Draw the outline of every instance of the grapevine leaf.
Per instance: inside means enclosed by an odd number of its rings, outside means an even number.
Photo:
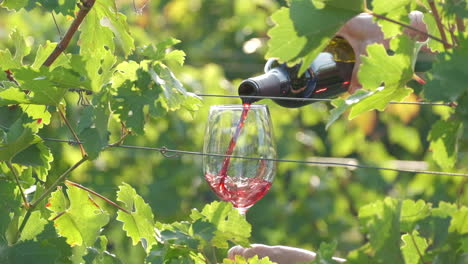
[[[435,217],[445,218],[449,217],[454,213],[457,211],[457,206],[454,204],[446,203],[448,202],[440,201],[438,207],[433,209],[432,210],[432,215]]]
[[[75,186],[68,186],[67,192],[69,201],[67,199],[64,194],[60,189],[54,192],[49,200],[48,209],[54,213],[51,217],[54,221],[54,225],[58,234],[65,237],[67,243],[73,247],[76,246],[92,246],[99,234],[102,227],[108,223],[109,217],[107,213],[95,203],[93,199],[89,196],[87,192]],[[69,207],[66,205],[69,202]]]
[[[246,259],[242,256],[237,255],[234,260],[228,259],[223,259],[223,264],[273,264],[277,262],[274,262],[270,261],[268,257],[266,257],[259,259],[260,258],[256,255],[250,258]]]
[[[369,233],[369,240],[372,247],[375,251],[375,258],[383,263],[403,263],[403,257],[401,254],[399,246],[400,242],[399,232],[400,233],[399,219],[400,217],[400,211],[402,206],[401,202],[391,198],[387,198],[383,201],[379,201],[362,207],[359,211],[359,218],[362,228]]]
[[[112,88],[117,89],[121,86],[127,81],[134,82],[137,80],[138,76],[137,77],[137,72],[140,67],[140,66],[137,62],[130,60],[129,61],[125,61],[121,63],[116,66],[114,74],[112,78]]]
[[[417,153],[422,149],[421,142],[419,136],[419,131],[414,127],[404,125],[400,123],[389,123],[388,126],[389,140],[393,143],[395,143],[406,149],[408,151],[412,153]]]
[[[384,110],[390,101],[401,101],[410,94],[412,90],[405,87],[406,83],[412,79],[415,59],[423,43],[413,41],[406,36],[402,36],[391,40],[391,46],[396,53],[390,57],[382,44],[372,44],[367,47],[368,56],[361,56],[362,62],[358,75],[364,90],[376,91],[375,95],[364,99],[353,106],[349,118],[353,118],[362,113],[373,109]],[[381,88],[382,83],[384,83],[385,88]]]
[[[416,226],[417,222],[428,217],[431,213],[430,206],[420,199],[416,202],[411,200],[404,200],[402,204],[400,220],[400,230],[404,232],[411,232],[414,228]]]
[[[39,211],[34,211],[32,213],[21,234],[20,240],[30,240],[35,239],[37,235],[41,233],[44,229],[45,225],[48,223],[47,220],[41,217],[41,212]],[[20,222],[22,222],[24,218],[20,218]]]
[[[42,2],[41,0],[41,5],[46,9],[50,11],[54,11],[58,14],[59,13],[63,14],[64,16],[69,15],[73,15],[73,11],[75,10],[76,5],[76,1],[74,0],[43,0]]]
[[[160,42],[155,45],[149,45],[145,47],[145,48],[141,50],[141,54],[149,59],[167,62],[173,61],[180,65],[183,65],[185,58],[185,52],[178,50],[172,50],[169,52],[167,52],[167,49],[176,44],[180,42],[180,41],[174,38],[169,38]]]
[[[403,87],[395,87],[387,86],[381,90],[377,90],[372,96],[365,98],[353,106],[349,115],[349,119],[352,119],[358,116],[362,113],[375,109],[383,111],[391,101],[401,101],[408,96],[413,90],[409,88]]]
[[[104,0],[100,1],[97,1],[88,14],[80,29],[81,32],[79,44],[81,48],[80,53],[89,57],[96,57],[100,58],[102,53],[104,53],[107,47],[111,52],[115,51],[114,37],[120,45],[125,55],[130,54],[134,48],[134,41],[130,34],[125,15],[117,11],[113,0]]]
[[[347,110],[351,108],[349,118],[352,119],[364,112],[376,109],[383,111],[391,101],[401,101],[409,95],[412,90],[406,87],[406,82],[412,79],[414,65],[416,56],[423,43],[412,41],[408,37],[402,36],[391,40],[391,46],[395,51],[395,55],[389,56],[383,45],[379,44],[372,44],[367,47],[368,56],[361,56],[362,62],[358,75],[363,88],[345,100],[341,98],[335,99],[333,103],[335,107],[331,112],[330,118],[327,124],[327,128],[343,114]],[[380,86],[384,83],[384,87]]]
[[[458,0],[454,0],[452,1],[446,1],[445,3],[441,3],[443,6],[444,10],[446,10],[446,12],[450,14],[454,14],[461,18],[468,18],[468,5],[466,1]]]
[[[90,89],[95,92],[99,92],[105,85],[109,83],[114,72],[114,65],[117,59],[110,50],[105,50],[98,56],[93,56],[89,57],[78,55],[73,55],[71,59],[71,65],[74,70],[78,72],[90,82]]]
[[[12,215],[18,212],[21,205],[21,197],[17,191],[16,184],[11,182],[0,181],[0,208],[2,208],[2,212],[0,215],[0,248],[2,244],[7,244],[7,241],[5,239],[5,233],[12,219]],[[2,165],[0,162],[0,172],[7,172],[6,164],[2,169]],[[0,254],[0,260],[2,255]]]
[[[19,263],[31,263],[32,259],[35,264],[45,264],[56,263],[56,260],[64,253],[57,249],[57,245],[53,244],[47,243],[49,241],[33,241],[29,240],[27,241],[18,243],[10,247],[0,245],[0,263],[10,264]]]
[[[442,53],[437,56],[433,68],[433,74],[431,79],[427,83],[424,89],[424,96],[431,101],[444,101],[449,102],[456,101],[463,93],[467,91],[468,75],[468,67],[465,66],[466,62],[465,58],[468,53],[468,39],[460,41],[459,47],[454,48],[453,52]]]
[[[422,44],[414,41],[405,36],[401,36],[392,40],[390,44],[395,53],[394,55],[388,55],[386,50],[382,44],[372,44],[367,47],[368,56],[361,56],[362,63],[358,75],[360,81],[364,89],[370,90],[374,91],[384,83],[386,88],[391,87],[395,89],[399,87],[403,87],[413,76],[413,68],[416,56]]]
[[[21,110],[38,123],[38,127],[41,128],[45,125],[47,125],[50,123],[51,115],[49,111],[48,112],[48,107],[43,105],[20,105],[21,109]]]
[[[333,256],[335,252],[337,244],[336,240],[335,242],[329,244],[327,243],[322,242],[320,245],[319,252],[318,250],[315,260],[311,263],[328,264],[333,264],[340,263],[333,259]]]
[[[463,124],[459,121],[453,120],[438,120],[432,127],[428,136],[428,140],[430,140],[430,147],[432,150],[432,155],[433,159],[441,168],[448,169],[453,168],[457,160],[457,147],[461,129]]]
[[[325,47],[336,32],[351,18],[364,11],[364,1],[360,0],[319,0],[315,1],[305,0],[298,0],[290,2],[290,8],[282,8],[272,15],[272,20],[277,24],[268,33],[270,37],[268,44],[268,51],[266,56],[278,58],[282,62],[289,62],[296,63],[302,60],[302,65],[300,69],[300,73],[304,72],[315,58]]]
[[[122,262],[118,259],[117,259],[115,255],[110,254],[106,249],[107,249],[108,241],[106,237],[104,236],[100,236],[93,247],[89,247],[87,248],[88,252],[86,256],[82,257],[85,261],[85,263],[102,264],[116,263],[120,263]]]
[[[164,230],[160,230],[160,239],[165,242],[169,242],[173,244],[182,245],[187,246],[192,249],[197,249],[198,245],[199,245],[199,241],[194,238],[194,237],[190,235],[191,231],[190,232],[191,225],[187,222],[177,222],[170,225],[163,225]]]
[[[345,99],[341,98],[338,98],[332,101],[332,103],[335,108],[330,111],[330,116],[326,126],[326,129],[328,129],[330,125],[336,121],[341,115],[353,105],[357,103],[361,100],[372,95],[374,92],[370,91],[366,91],[361,89],[357,91],[352,95]]]
[[[31,102],[31,101],[25,93],[21,90],[15,87],[8,87],[10,88],[2,89],[0,87],[0,106],[6,106],[14,104],[32,103]]]
[[[217,230],[213,239],[211,240],[213,245],[219,248],[228,248],[228,240],[240,245],[247,246],[249,245],[248,237],[250,237],[251,227],[242,215],[229,203],[216,201],[205,206],[201,212],[193,208],[190,218],[196,220],[200,219],[208,222],[214,224]]]
[[[21,85],[21,89],[29,90],[28,98],[30,98],[30,103],[49,105],[57,105],[61,100],[69,88],[82,88],[89,89],[90,87],[89,81],[83,80],[79,74],[71,70],[60,67],[50,71],[50,69],[46,67],[41,67],[38,71],[30,67],[24,67],[15,70],[15,77]]]
[[[153,116],[159,116],[168,111],[174,111],[182,108],[192,112],[199,108],[200,103],[200,99],[193,94],[186,91],[172,73],[165,65],[155,62],[144,60],[139,65],[134,62],[125,62],[117,65],[112,87],[118,87],[113,106],[122,121],[126,121],[126,125],[137,133],[144,133],[145,115],[144,109],[148,106],[148,112]]]
[[[409,25],[410,21],[408,15],[411,9],[412,0],[397,0],[393,1],[383,0],[373,0],[372,3],[373,9],[372,11],[377,14],[382,15],[386,17]],[[377,20],[378,24],[381,25],[384,36],[387,39],[401,34],[402,32],[401,26],[395,23],[384,20]]]
[[[452,218],[449,229],[449,232],[453,233],[451,232],[457,233],[461,235],[465,235],[468,234],[468,208],[466,207],[462,207],[452,215]]]
[[[15,52],[13,56],[9,49],[4,50],[0,50],[0,69],[4,70],[18,68],[22,66],[22,61],[25,56],[29,54],[31,49],[29,44],[26,41],[24,37],[21,33],[14,29],[10,35],[10,38],[14,45]]]
[[[57,46],[57,43],[48,41],[43,45],[40,45],[37,50],[35,59],[32,65],[31,64],[31,68],[38,70]],[[64,66],[68,65],[69,61],[69,58],[63,53],[61,53],[57,58],[49,67],[50,71],[60,66]]]
[[[3,143],[0,143],[0,161],[9,161],[16,155],[25,149],[34,144],[38,143],[41,139],[34,134],[38,131],[39,127],[36,121],[31,120],[27,117],[23,116],[15,121],[10,127],[4,139]]]
[[[423,20],[426,25],[428,34],[430,34],[440,39],[441,39],[440,31],[437,26],[437,23],[433,15],[424,15]],[[433,40],[435,39],[430,38],[429,40],[428,38],[428,46],[432,51],[441,52],[445,51],[444,44],[439,41]]]
[[[158,85],[159,85],[162,90],[163,97],[160,97],[162,106],[168,111],[173,111],[183,108],[192,112],[196,111],[201,103],[199,99],[196,95],[187,92],[179,81],[168,68],[168,67],[162,64],[156,64],[149,72],[153,81]]]
[[[38,143],[30,146],[24,150],[18,153],[12,160],[12,162],[27,166],[32,166],[32,167],[36,174],[38,179],[42,181],[46,181],[46,178],[51,167],[50,163],[53,161],[53,156],[50,150],[42,141]]]
[[[136,192],[129,184],[124,184],[119,186],[119,190],[117,193],[117,200],[124,203],[124,208],[131,212],[129,214],[119,210],[118,213],[117,220],[123,222],[123,228],[127,233],[127,234],[132,240],[134,246],[140,242],[141,242],[144,249],[149,251],[153,245],[157,244],[155,231],[154,228],[154,217],[150,207]]]
[[[88,154],[90,159],[94,159],[98,157],[99,154],[108,144],[110,132],[108,130],[109,114],[105,102],[100,103],[100,99],[103,97],[103,93],[100,93],[93,98],[93,103],[96,103],[96,107],[91,105],[84,107],[82,114],[81,114],[77,129],[79,134],[79,138],[83,139],[85,149]]]
[[[26,6],[30,2],[32,2],[29,0],[4,0],[0,3],[1,5],[2,6],[8,8],[12,10],[18,10]]]
[[[415,229],[411,234],[404,234],[401,238],[403,242],[401,249],[405,263],[406,264],[418,264],[422,262],[421,256],[425,256],[425,251],[428,247],[428,244],[425,238],[421,237]]]

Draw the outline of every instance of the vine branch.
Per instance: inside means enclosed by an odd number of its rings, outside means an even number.
[[[451,46],[447,41],[447,39],[444,28],[442,24],[442,21],[437,9],[434,1],[432,0],[428,0],[429,5],[436,22],[436,23],[442,39],[443,40],[444,48],[447,49],[451,47]]]
[[[432,39],[442,43],[448,47],[452,47],[452,45],[446,41],[445,41],[442,39],[428,33],[424,31],[418,29],[412,26],[395,20],[387,17],[383,15],[377,14],[370,10],[366,10],[366,14],[367,13],[377,18],[388,21],[392,23],[394,23],[419,33]]]
[[[65,180],[65,183],[79,188],[88,192],[100,198],[111,205],[124,212],[128,214],[132,214],[129,211],[124,208],[120,206],[116,203],[107,198],[100,194],[92,190],[77,183],[67,180]]]
[[[80,150],[82,155],[82,157],[87,157],[87,154],[83,146],[81,141],[80,141],[78,136],[74,130],[66,117],[65,113],[63,111],[60,106],[57,108],[61,117],[72,134],[74,138],[79,145]]]
[[[72,171],[78,167],[84,162],[87,160],[87,155],[80,160],[68,169],[60,176],[57,179],[50,187],[43,192],[37,200],[31,203],[30,203],[25,216],[23,219],[22,223],[21,223],[17,233],[17,237],[21,237],[20,236],[26,224],[29,219],[31,214],[35,207],[53,191]]]
[[[34,208],[44,199],[53,191],[54,191],[57,186],[74,170],[78,167],[89,158],[87,158],[87,155],[80,160],[68,169],[61,175],[57,178],[55,182],[47,189],[43,192],[39,198],[31,204],[30,208],[32,209]]]
[[[96,0],[81,0],[81,4],[77,4],[80,8],[75,19],[73,21],[70,27],[67,31],[64,36],[43,64],[43,66],[50,66],[58,57],[68,46],[73,36],[76,32],[86,16],[89,12],[93,6]]]

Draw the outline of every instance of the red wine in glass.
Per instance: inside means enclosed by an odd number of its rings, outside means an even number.
[[[242,214],[269,191],[277,164],[270,160],[276,157],[276,152],[273,140],[269,115],[267,108],[263,105],[256,105],[244,104],[241,109],[240,105],[213,106],[211,110],[205,138],[204,150],[208,153],[225,153],[223,157],[204,156],[204,162],[205,178],[214,192],[223,200],[231,202]],[[263,157],[267,159],[249,160],[236,157],[239,156]],[[230,137],[229,143],[220,143]],[[240,111],[240,119],[234,120]],[[251,111],[250,119],[246,119]],[[235,128],[231,137],[232,128]],[[238,154],[233,155],[234,151]]]

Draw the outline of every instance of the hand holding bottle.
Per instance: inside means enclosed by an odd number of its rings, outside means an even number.
[[[265,74],[244,80],[240,85],[238,91],[240,96],[276,97],[275,102],[283,107],[299,107],[314,102],[310,100],[284,100],[279,98],[293,98],[304,99],[309,98],[313,99],[332,98],[346,92],[352,93],[361,87],[357,76],[361,61],[361,55],[366,55],[367,45],[374,43],[381,43],[388,48],[389,41],[384,39],[380,26],[373,21],[372,15],[364,13],[355,17],[346,23],[329,43],[327,47],[318,55],[303,74],[298,76],[299,65],[291,67],[285,64],[280,65],[274,60],[269,60],[265,66]],[[412,22],[411,26],[423,32],[427,30],[422,20],[423,14],[417,11],[412,11],[409,16]],[[403,31],[408,35],[422,41],[426,36],[414,30],[407,29]],[[252,103],[261,99],[257,97],[242,97],[243,103]]]

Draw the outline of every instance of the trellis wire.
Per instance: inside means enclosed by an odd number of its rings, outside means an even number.
[[[288,101],[295,101],[304,102],[308,101],[315,102],[330,102],[334,99],[324,98],[300,98],[286,97],[264,96],[259,96],[237,95],[232,95],[210,94],[205,94],[195,93],[195,95],[202,97],[213,97],[236,98],[259,99],[285,100]],[[404,102],[390,101],[389,104],[415,105],[424,105],[447,106],[452,107],[456,105],[452,102],[447,103],[439,102],[428,102],[424,101],[418,102]]]
[[[230,155],[192,151],[174,149],[170,149],[164,146],[162,147],[153,147],[129,145],[123,145],[109,144],[108,147],[112,147],[128,149],[132,149],[154,151],[160,152],[165,158],[171,158],[180,154],[185,155],[210,156],[215,157],[227,157],[252,160],[259,160],[279,162],[304,164],[325,166],[328,167],[349,167],[365,169],[373,169],[398,172],[415,173],[438,175],[442,175],[462,177],[468,177],[468,174],[462,173],[445,172],[410,169],[400,169],[384,167],[366,165],[342,163],[338,162],[328,162],[314,161],[298,160],[282,159],[272,158],[252,157],[236,155]],[[78,144],[79,142],[68,140],[49,138],[43,138],[43,140],[48,141],[58,142],[72,144]],[[177,155],[169,155],[166,153],[174,153]]]

